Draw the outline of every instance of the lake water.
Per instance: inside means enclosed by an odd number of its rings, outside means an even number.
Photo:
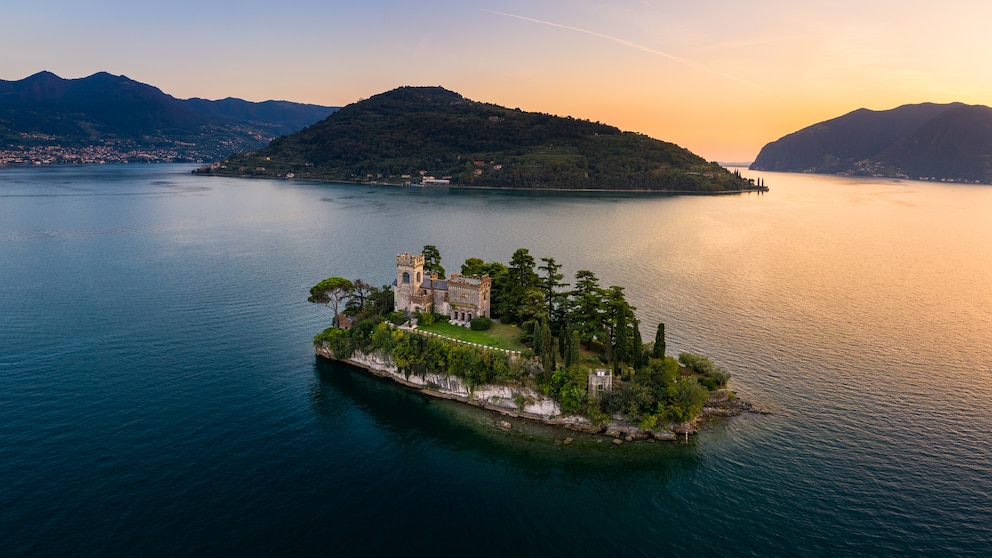
[[[408,189],[193,177],[189,165],[10,168],[0,174],[0,555],[512,555],[654,556],[675,554],[771,556],[904,555],[987,556],[992,554],[992,191],[990,187],[761,173],[771,192],[719,197],[555,194]],[[563,447],[561,433],[518,425],[509,435],[494,429],[487,413],[427,398],[341,365],[316,361],[309,340],[331,321],[328,309],[306,302],[309,286],[333,274],[384,284],[394,279],[395,254],[437,244],[449,273],[469,256],[506,262],[519,246],[564,264],[567,275],[590,268],[605,285],[623,284],[649,338],[664,320],[671,354],[686,350],[713,356],[742,397],[775,412],[715,422],[688,443],[606,445],[589,438]]]

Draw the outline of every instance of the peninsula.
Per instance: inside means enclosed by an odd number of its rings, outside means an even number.
[[[275,177],[351,183],[490,188],[723,193],[766,189],[677,145],[599,123],[526,111],[473,101],[440,87],[402,87],[344,107],[323,120],[294,134],[276,139],[263,149],[235,154],[219,162],[195,171],[200,174],[248,177]]]
[[[730,375],[706,357],[684,352],[676,358],[666,354],[665,325],[659,323],[653,343],[643,343],[634,310],[620,286],[600,287],[593,271],[577,271],[573,288],[569,289],[554,258],[540,258],[540,266],[527,249],[517,249],[508,265],[471,258],[447,279],[437,247],[429,245],[419,254],[404,253],[396,256],[396,281],[379,287],[334,276],[311,287],[309,301],[326,305],[333,310],[332,326],[313,337],[317,356],[345,362],[434,396],[453,399],[502,413],[592,433],[604,433],[614,438],[614,443],[643,439],[671,440],[697,431],[699,419],[707,415],[726,416],[755,411],[726,388]],[[510,424],[502,419],[496,425],[509,430]]]

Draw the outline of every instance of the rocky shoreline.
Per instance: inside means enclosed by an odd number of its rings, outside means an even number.
[[[375,355],[358,353],[347,359],[337,358],[326,344],[317,344],[314,349],[317,357],[345,363],[362,369],[374,375],[389,379],[433,397],[452,400],[496,412],[501,415],[494,420],[493,426],[504,431],[514,430],[514,425],[506,418],[519,418],[588,434],[599,434],[611,437],[614,444],[644,440],[674,441],[681,437],[698,434],[701,422],[715,418],[739,416],[746,413],[765,414],[769,413],[735,397],[727,389],[712,391],[710,399],[696,418],[689,422],[663,424],[651,429],[642,429],[639,425],[614,418],[607,424],[594,424],[584,417],[571,415],[563,416],[556,402],[526,387],[486,385],[470,389],[457,378],[449,376],[426,375],[422,377],[404,375],[391,362]],[[571,438],[566,438],[564,443],[570,443]]]

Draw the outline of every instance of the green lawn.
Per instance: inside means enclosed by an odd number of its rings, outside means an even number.
[[[429,326],[419,326],[417,329],[464,341],[512,351],[522,351],[527,348],[518,340],[522,332],[518,327],[496,323],[488,331],[473,331],[467,328],[450,324],[446,322],[439,322]]]

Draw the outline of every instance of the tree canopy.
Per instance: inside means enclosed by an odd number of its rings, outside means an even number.
[[[350,280],[338,276],[334,276],[323,280],[310,289],[309,302],[323,304],[330,306],[333,311],[332,325],[336,326],[340,324],[339,317],[339,307],[341,302],[353,293],[355,286]]]

